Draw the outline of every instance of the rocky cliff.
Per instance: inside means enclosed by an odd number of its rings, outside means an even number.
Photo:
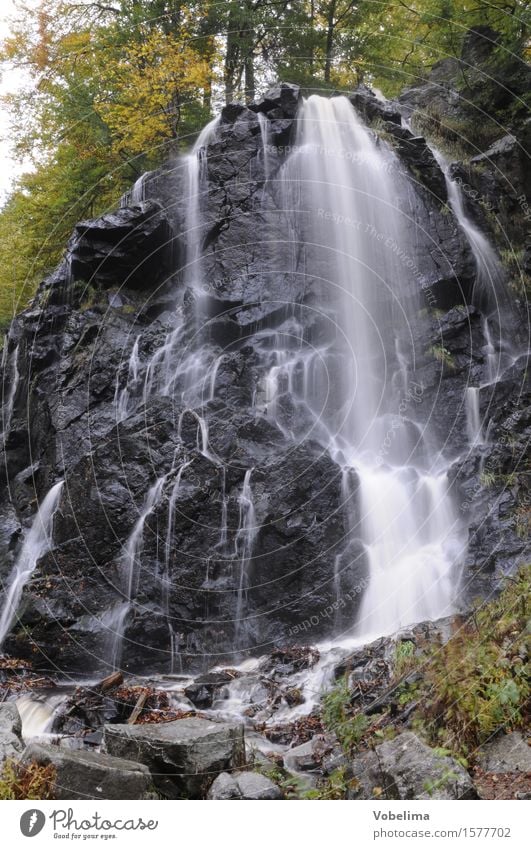
[[[274,422],[259,397],[267,338],[293,326],[316,346],[324,329],[319,314],[321,269],[301,250],[295,222],[275,189],[275,175],[291,151],[300,91],[284,83],[249,108],[234,103],[223,110],[202,154],[200,286],[192,285],[186,264],[192,238],[183,161],[174,161],[143,179],[140,197],[128,197],[120,209],[76,227],[61,267],[42,284],[31,306],[14,319],[6,343],[3,366],[5,428],[1,468],[5,487],[0,516],[2,579],[7,580],[37,506],[56,479],[66,480],[50,551],[40,558],[24,591],[17,621],[4,643],[4,650],[47,667],[80,673],[110,665],[109,623],[123,593],[124,548],[142,519],[141,561],[124,636],[122,666],[131,670],[201,669],[235,656],[238,603],[245,603],[246,646],[259,653],[274,645],[300,642],[303,625],[306,643],[331,635],[338,622],[329,613],[338,597],[334,571],[338,556],[346,557],[342,471],[324,449],[288,385],[280,394]],[[460,603],[488,594],[523,559],[529,506],[523,463],[530,431],[529,398],[523,355],[488,378],[489,346],[472,250],[448,203],[446,179],[428,144],[414,129],[432,87],[437,86],[439,110],[453,109],[451,87],[439,85],[440,68],[423,88],[408,92],[398,104],[383,103],[365,88],[351,94],[352,103],[382,141],[396,152],[406,181],[409,237],[417,247],[410,285],[424,300],[415,348],[419,353],[409,377],[419,394],[404,400],[430,425],[453,464],[449,475],[468,540]],[[522,245],[524,177],[513,149],[521,145],[516,134],[454,169],[480,192],[466,207],[488,229],[482,198],[492,198],[492,215]],[[343,580],[341,622],[354,621],[366,578],[366,564],[354,538],[347,553],[351,566]],[[252,470],[254,524],[252,581],[242,597],[239,574],[245,556],[246,472]],[[478,403],[490,437],[471,447],[467,441],[466,388],[483,385]],[[526,322],[521,291],[511,299],[510,334],[524,350]],[[206,376],[199,395],[187,396],[187,375],[192,367]],[[161,481],[159,497],[149,506],[145,499],[155,481]],[[396,352],[389,351],[390,363],[399,369]]]

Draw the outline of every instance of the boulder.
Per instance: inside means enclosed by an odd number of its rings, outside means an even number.
[[[453,758],[441,755],[424,743],[413,732],[404,732],[392,740],[383,743],[375,749],[378,766],[379,783],[383,790],[385,799],[474,799],[479,798],[470,777],[464,768]]]
[[[16,703],[10,702],[0,705],[0,766],[7,759],[17,757],[24,748],[21,737],[22,728],[21,719]]]
[[[366,86],[362,85],[349,95],[349,99],[358,112],[360,112],[366,122],[370,124],[377,119],[394,123],[401,126],[401,113],[398,105],[390,101],[379,100],[371,89]]]
[[[320,736],[316,736],[307,742],[289,749],[284,756],[284,765],[289,771],[296,772],[320,772],[324,756],[333,752],[333,743]]]
[[[206,797],[211,800],[279,800],[283,798],[282,793],[276,784],[262,774],[254,772],[243,772],[232,776],[227,773],[220,774],[213,783]]]
[[[219,697],[220,691],[236,677],[235,673],[232,674],[225,671],[207,673],[198,677],[194,682],[186,687],[184,691],[185,695],[194,705],[200,709],[206,709],[211,707],[215,698]]]
[[[130,287],[142,288],[160,278],[164,271],[170,272],[172,235],[168,220],[156,203],[150,201],[131,208],[123,208],[94,220],[80,222],[75,228],[69,247],[72,274],[75,278],[103,288],[125,284]]]
[[[279,110],[280,115],[274,115],[274,117],[279,117],[294,118],[296,114],[301,94],[299,86],[295,84],[282,82],[268,90],[262,100],[255,104],[252,104],[250,108],[257,112],[267,112]]]
[[[149,770],[145,765],[130,760],[113,757],[106,754],[75,750],[40,744],[33,742],[27,746],[22,755],[21,764],[27,764],[35,762],[43,766],[53,765],[56,774],[55,783],[54,798],[61,800],[83,799],[130,800],[155,798],[153,783]]]
[[[198,718],[190,718],[152,725],[105,725],[104,730],[104,741],[107,751],[112,755],[140,762],[149,767],[158,790],[167,798],[203,798],[213,777],[219,773],[242,766],[245,760],[244,730],[241,724],[217,723]]]
[[[484,771],[495,773],[522,772],[531,773],[531,749],[521,732],[512,732],[508,734],[499,734],[479,748],[477,754],[478,764]]]

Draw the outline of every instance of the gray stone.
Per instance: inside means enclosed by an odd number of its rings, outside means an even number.
[[[279,800],[283,798],[282,792],[274,782],[257,772],[243,772],[232,776],[225,772],[218,776],[213,783],[207,795],[208,800]]]
[[[21,732],[22,728],[20,715],[16,703],[11,702],[0,705],[0,765],[7,759],[16,757],[24,749],[21,737]]]
[[[512,732],[508,734],[499,734],[478,750],[478,763],[485,771],[497,773],[518,772],[531,772],[531,749],[520,732]]]
[[[386,741],[374,750],[379,763],[379,772],[385,797],[391,799],[474,799],[478,797],[470,776],[460,764],[452,758],[439,755],[411,732],[404,732],[391,741]]]
[[[322,738],[316,737],[309,741],[298,746],[291,748],[284,756],[284,764],[287,769],[294,772],[316,772],[321,770],[321,766],[324,756],[332,751],[333,746]]]
[[[32,762],[45,766],[52,765],[56,771],[54,798],[61,800],[83,799],[127,800],[148,799],[155,797],[152,779],[148,768],[142,764],[119,758],[112,757],[107,754],[61,748],[32,742],[27,746],[22,755],[21,762],[25,764]]]
[[[213,777],[222,772],[242,766],[245,760],[244,730],[241,724],[217,723],[198,718],[190,718],[159,724],[135,726],[131,725],[105,725],[104,730],[104,740],[107,751],[113,755],[140,762],[150,767],[156,787],[168,798],[203,798]]]
[[[234,778],[229,774],[224,772],[217,776],[210,788],[207,795],[207,799],[212,800],[234,800],[241,799],[241,794]]]
[[[279,800],[283,798],[283,794],[277,785],[273,781],[259,773],[253,772],[243,772],[236,776],[236,783],[241,794],[241,798],[245,800]]]

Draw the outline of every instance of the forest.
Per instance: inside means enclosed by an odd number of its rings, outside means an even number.
[[[19,0],[9,36],[3,44],[0,59],[4,67],[23,70],[25,86],[3,100],[11,115],[10,141],[15,155],[28,165],[28,172],[16,180],[0,214],[0,320],[4,327],[57,262],[75,222],[110,209],[122,193],[141,173],[155,167],[171,155],[186,149],[205,122],[222,103],[240,99],[251,101],[277,79],[287,79],[308,91],[329,90],[346,91],[363,82],[391,96],[425,76],[427,67],[448,56],[458,56],[467,30],[476,25],[487,25],[499,34],[492,70],[509,58],[524,59],[529,51],[528,0],[419,0],[390,2],[335,0],[266,0],[181,2],[177,0],[127,0],[105,3],[55,0],[27,3]],[[460,85],[467,99],[467,70],[463,69]],[[501,115],[506,124],[512,117]]]

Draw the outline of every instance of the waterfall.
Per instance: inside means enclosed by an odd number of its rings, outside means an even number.
[[[122,422],[127,418],[131,411],[131,397],[138,387],[140,366],[139,351],[140,334],[135,340],[131,353],[128,365],[128,370],[126,384],[122,390],[119,389],[119,383],[117,378],[115,397],[116,418],[117,422]]]
[[[6,436],[10,428],[15,399],[19,383],[20,378],[18,366],[18,359],[19,347],[17,343],[9,359],[7,355],[8,345],[8,340],[6,337],[2,364],[4,373],[4,381],[5,379],[5,367],[9,362],[10,368],[10,376],[9,389],[6,396],[4,396],[4,402],[2,408],[2,435]]]
[[[144,527],[147,519],[158,504],[167,476],[165,475],[158,478],[154,484],[150,487],[139,516],[127,540],[119,562],[119,569],[122,599],[103,617],[103,621],[112,634],[112,645],[111,658],[113,669],[118,666],[121,659],[126,620],[131,609],[137,592],[140,575]]]
[[[181,347],[184,332],[191,328],[186,327],[182,304],[176,306],[176,323],[174,329],[168,333],[162,346],[156,350],[146,368],[143,398],[145,404],[153,393],[171,397],[175,391],[180,391],[185,404],[191,406],[201,402],[202,380],[210,355],[204,346],[190,351],[185,346]],[[206,187],[207,146],[214,136],[220,119],[215,117],[200,133],[190,153],[183,157],[185,205],[184,229],[186,237],[185,263],[182,272],[184,285],[195,293],[196,303],[197,334],[200,326],[200,317],[204,295],[201,273],[202,242],[203,232],[201,206]]]
[[[202,230],[201,200],[205,190],[206,164],[207,163],[206,148],[214,136],[220,121],[218,116],[208,123],[200,133],[190,153],[184,158],[185,164],[185,195],[187,200],[186,211],[186,260],[184,276],[185,284],[194,290],[200,296],[203,291],[201,276]]]
[[[421,450],[425,433],[416,423],[409,385],[398,405],[392,379],[397,370],[406,382],[409,362],[414,360],[409,324],[419,322],[420,299],[411,290],[407,264],[392,245],[402,245],[407,260],[407,239],[402,223],[399,198],[407,192],[389,149],[374,139],[345,97],[324,98],[311,95],[300,108],[295,150],[282,169],[283,192],[297,212],[298,229],[309,253],[308,260],[323,280],[322,309],[332,311],[329,352],[321,354],[329,370],[328,383],[334,385],[338,396],[323,402],[314,396],[315,388],[306,380],[309,407],[319,408],[319,424],[333,458],[343,467],[346,480],[351,469],[357,476],[361,518],[352,517],[349,538],[362,540],[369,568],[369,583],[363,598],[355,633],[362,637],[382,635],[414,622],[442,617],[452,611],[457,565],[462,545],[444,470],[424,467]],[[279,367],[285,372],[286,362],[280,362],[269,375],[265,388],[269,404],[278,392]],[[337,559],[333,583],[339,593],[341,561]],[[396,414],[406,406],[408,415]],[[397,362],[393,370],[388,362]]]
[[[480,391],[478,387],[468,387],[465,391],[465,404],[467,433],[470,446],[483,444],[483,435],[479,404],[480,400]]]
[[[42,502],[35,517],[30,530],[23,544],[20,554],[8,579],[2,611],[0,618],[0,647],[1,647],[14,622],[24,588],[30,579],[40,558],[51,549],[53,541],[53,521],[60,502],[64,481],[60,481],[51,488]]]
[[[468,242],[474,259],[476,270],[476,279],[472,298],[484,314],[483,329],[486,345],[487,375],[489,383],[496,381],[502,368],[513,364],[517,357],[512,345],[507,338],[510,333],[510,322],[512,307],[506,284],[506,276],[498,256],[492,244],[466,212],[463,192],[459,183],[451,177],[449,163],[440,150],[431,145],[430,149],[444,174],[448,196],[448,201],[458,223]],[[492,325],[496,326],[496,340],[493,339]]]
[[[170,640],[170,673],[175,673],[175,664],[176,658],[180,657],[179,652],[179,634],[175,632],[171,621],[169,605],[169,595],[171,584],[171,557],[173,537],[174,521],[174,517],[177,501],[181,487],[182,476],[185,470],[191,465],[191,461],[185,461],[179,466],[168,504],[167,525],[165,544],[164,569],[161,584],[161,606],[167,621]]]
[[[237,591],[235,621],[235,643],[239,648],[242,636],[244,617],[244,607],[245,595],[248,585],[248,571],[256,536],[258,531],[251,483],[251,476],[254,469],[248,469],[245,474],[242,490],[238,499],[239,507],[239,521],[235,541],[234,555],[238,562]]]

